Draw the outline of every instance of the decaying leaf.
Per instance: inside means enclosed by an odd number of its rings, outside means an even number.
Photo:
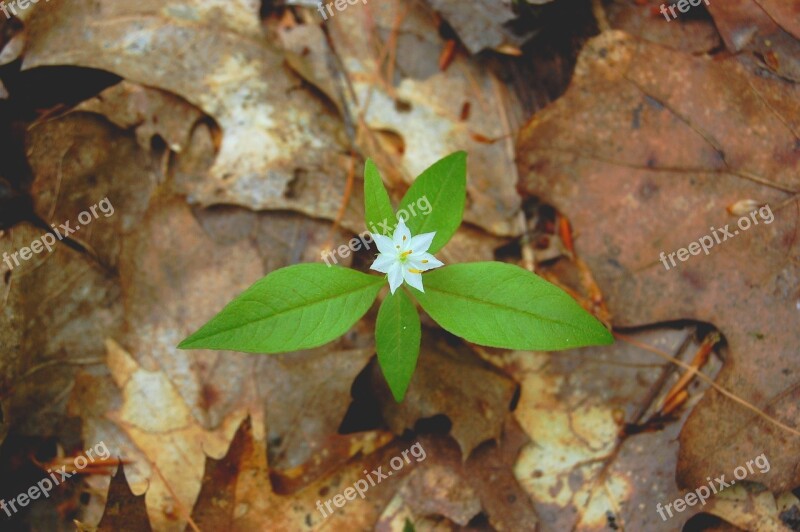
[[[384,418],[394,433],[401,434],[407,429],[413,429],[418,420],[446,414],[452,424],[451,435],[458,442],[464,461],[482,442],[499,439],[516,389],[515,383],[482,361],[463,344],[449,345],[444,341],[434,341],[423,331],[423,338],[416,370],[410,384],[404,402],[398,403],[394,400],[379,371],[377,364],[373,364],[375,394],[379,397]],[[459,375],[458,380],[442,379],[443,375]]]
[[[214,431],[203,429],[164,372],[142,368],[117,342],[110,339],[107,343],[109,370],[122,395],[122,402],[119,409],[109,412],[108,416],[133,444],[131,448],[121,448],[120,454],[132,463],[126,474],[131,489],[136,496],[146,492],[145,500],[148,516],[155,530],[184,530],[189,518],[189,513],[200,491],[206,456],[223,457],[239,424],[244,418],[244,412],[234,412]]]
[[[125,478],[124,468],[122,464],[112,479],[108,492],[106,507],[101,521],[97,526],[98,532],[114,532],[127,529],[132,530],[151,531],[143,496],[136,497],[130,489]]]
[[[3,411],[0,436],[11,426],[21,433],[52,435],[56,430],[59,413],[64,414],[65,399],[69,394],[75,373],[82,367],[102,365],[103,337],[107,332],[117,330],[120,324],[122,310],[118,304],[119,290],[105,271],[84,254],[60,244],[50,254],[46,249],[10,269],[4,262],[1,266],[0,301],[3,311],[0,315],[0,349],[3,355],[0,365],[0,401]],[[0,238],[0,254],[9,253],[9,262],[14,266],[14,253],[40,239],[46,232],[44,228],[20,223]],[[74,320],[73,316],[83,316],[82,320]]]
[[[215,0],[190,0],[177,6],[151,1],[128,4],[105,0],[96,5],[52,1],[46,10],[39,10],[28,24],[29,45],[22,68],[27,69],[49,65],[75,65],[107,70],[132,81],[170,91],[197,106],[217,121],[223,132],[219,152],[207,174],[186,184],[191,201],[202,204],[236,204],[256,209],[297,209],[312,215],[334,219],[340,206],[349,160],[340,154],[345,146],[343,130],[323,103],[307,91],[295,90],[300,81],[284,66],[282,54],[263,40],[258,17],[258,1],[242,0],[220,3]]]
[[[486,48],[499,48],[505,45],[521,45],[535,32],[530,30],[525,35],[519,36],[512,31],[510,23],[518,17],[513,11],[512,0],[504,0],[499,2],[488,0],[480,0],[471,4],[467,10],[463,5],[443,0],[429,0],[431,7],[439,12],[457,32],[461,40],[471,53],[477,53]]]
[[[771,531],[771,530],[788,532],[796,529],[800,521],[800,499],[790,492],[776,496],[756,484],[747,483],[733,486],[729,489],[722,492],[705,506],[704,511],[717,516],[743,530]]]
[[[763,64],[779,75],[796,82],[800,80],[800,30],[798,3],[792,1],[782,2],[778,0],[735,0],[728,2],[711,2],[708,8],[727,48],[732,52],[748,51],[758,56]]]
[[[436,160],[461,149],[469,151],[468,172],[468,202],[464,219],[499,236],[518,235],[521,231],[518,216],[521,201],[513,189],[517,179],[513,159],[513,128],[517,126],[518,103],[490,72],[475,65],[463,57],[456,57],[446,72],[439,72],[437,61],[439,48],[443,42],[438,36],[432,13],[413,9],[410,1],[374,3],[330,21],[330,34],[339,43],[336,51],[346,66],[346,75],[350,78],[354,94],[347,102],[355,123],[363,122],[368,129],[361,132],[360,144],[373,147],[375,132],[388,131],[403,138],[403,150],[395,164],[406,184]],[[397,72],[403,78],[384,80],[384,56],[370,44],[376,35],[386,35],[396,31],[397,37],[384,46],[396,46],[396,50],[383,50],[399,63],[389,68],[389,72]],[[465,106],[474,108],[467,118],[461,117]]]
[[[579,235],[574,244],[592,270],[606,298],[617,328],[686,319],[715,324],[728,340],[729,355],[717,383],[790,427],[800,424],[800,366],[795,352],[800,339],[797,207],[795,192],[800,188],[798,148],[800,118],[797,86],[776,78],[765,79],[750,74],[737,57],[717,61],[686,55],[638,40],[620,32],[608,32],[591,41],[581,55],[573,83],[565,96],[532,120],[522,133],[519,149],[525,191],[549,200],[568,216]],[[763,481],[773,490],[789,489],[800,483],[800,438],[710,390],[682,429],[679,474],[681,485],[689,488],[722,471],[730,471],[743,460],[765,453],[776,462]],[[705,254],[665,265],[662,253],[671,254],[723,226],[732,234]],[[758,197],[772,209],[774,224],[766,211],[741,227],[725,208],[745,197]],[[666,54],[673,58],[668,66],[659,60]]]
[[[465,527],[480,519],[480,514],[485,515],[493,530],[534,530],[537,526],[537,517],[530,499],[514,475],[512,468],[518,457],[521,447],[530,441],[514,420],[509,419],[498,442],[488,443],[475,451],[466,461],[462,459],[462,452],[451,438],[440,435],[422,436],[419,441],[426,451],[427,456],[424,462],[415,465],[407,481],[387,507],[377,525],[379,530],[399,528],[406,519],[415,522],[422,519],[444,517],[454,524]]]

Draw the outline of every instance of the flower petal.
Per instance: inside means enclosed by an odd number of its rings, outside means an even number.
[[[410,247],[415,253],[422,253],[427,252],[431,244],[436,232],[431,232],[418,235],[411,238]]]
[[[422,281],[422,276],[418,273],[412,273],[405,269],[402,270],[403,277],[408,284],[413,287],[422,292],[424,292]]]
[[[379,254],[376,259],[370,267],[370,269],[383,273],[388,273],[391,266],[397,262],[395,257],[389,255]]]
[[[393,234],[393,242],[395,249],[398,249],[402,252],[406,251],[409,247],[411,238],[411,234],[403,219],[400,219],[396,228]]]
[[[403,280],[403,269],[399,263],[394,263],[389,269],[388,274],[388,278],[390,286],[390,290],[393,295],[398,287],[402,284]]]
[[[397,254],[397,250],[394,246],[392,239],[387,236],[376,234],[370,233],[377,246],[380,253],[387,254],[393,256]]]
[[[412,268],[422,271],[430,270],[444,265],[444,263],[435,258],[431,253],[414,253],[408,257],[408,262]]]

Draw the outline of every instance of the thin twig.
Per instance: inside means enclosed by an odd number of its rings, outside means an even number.
[[[720,393],[725,396],[773,424],[785,430],[793,435],[800,437],[800,432],[769,415],[750,403],[725,389],[701,372],[696,372],[694,375],[704,381]],[[652,346],[637,341],[625,335],[614,332],[614,336],[635,346],[652,352],[690,372],[696,371],[692,366]]]

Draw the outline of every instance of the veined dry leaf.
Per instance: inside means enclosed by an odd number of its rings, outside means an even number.
[[[407,184],[431,164],[454,151],[468,150],[468,200],[464,219],[498,236],[520,235],[522,229],[518,218],[520,200],[515,188],[517,178],[513,152],[513,136],[518,124],[518,102],[494,75],[468,58],[457,56],[446,72],[440,72],[437,62],[438,53],[444,41],[438,35],[432,13],[412,8],[414,3],[405,0],[355,6],[343,17],[336,17],[328,21],[329,30],[353,87],[354,99],[345,93],[354,124],[364,123],[369,130],[361,132],[360,144],[369,148],[375,139],[365,138],[382,131],[400,135],[405,150],[395,166]],[[397,46],[390,56],[397,62],[390,69],[398,77],[384,81],[388,66],[381,59],[391,46]],[[462,109],[466,103],[472,106],[472,111],[467,119],[462,119]],[[488,144],[475,140],[475,134],[498,141]],[[394,27],[397,33],[396,39],[391,37]]]
[[[68,236],[86,248],[87,254],[110,271],[117,267],[121,250],[122,236],[140,222],[158,185],[160,173],[157,161],[143,152],[134,138],[95,113],[75,112],[33,126],[28,132],[26,139],[29,163],[35,179],[31,187],[34,209],[38,216],[58,229],[61,223],[70,222],[70,229],[81,228]],[[102,212],[96,207],[92,222],[81,227],[77,217],[107,198],[108,204]]]
[[[56,65],[84,66],[110,71],[134,82],[146,84],[177,94],[213,117],[222,129],[221,145],[209,173],[184,182],[190,200],[205,205],[222,203],[240,205],[254,209],[291,209],[334,220],[341,204],[350,159],[341,155],[347,144],[341,125],[334,114],[310,92],[301,89],[299,80],[284,65],[284,57],[264,40],[258,15],[260,2],[253,0],[185,0],[179,3],[148,0],[132,3],[103,0],[92,4],[58,1],[51,2],[28,22],[29,43],[22,69]]]
[[[797,230],[798,213],[795,192],[800,189],[798,145],[800,91],[795,84],[751,75],[736,56],[721,60],[690,56],[640,41],[620,32],[607,32],[591,41],[583,51],[572,84],[563,98],[535,117],[522,133],[519,148],[524,191],[548,200],[568,216],[580,237],[574,242],[578,253],[590,266],[607,302],[617,328],[686,319],[715,324],[728,341],[729,355],[716,383],[789,426],[800,427],[800,363],[796,354],[800,339],[800,249]],[[786,490],[800,484],[800,438],[713,391],[708,391],[683,428],[678,472],[681,486],[690,488],[763,452],[775,463],[763,480],[772,490]],[[731,235],[703,254],[665,266],[660,253],[670,254],[728,224]],[[726,212],[726,207],[746,197],[757,197],[771,207],[772,221],[766,211],[738,227],[739,220]],[[659,59],[670,55],[669,66]]]
[[[458,442],[464,461],[482,443],[500,438],[516,387],[515,383],[480,359],[463,344],[452,346],[443,340],[432,340],[429,334],[423,333],[422,345],[416,369],[403,402],[399,404],[393,399],[376,363],[372,365],[373,385],[380,402],[384,418],[392,431],[399,435],[408,429],[413,429],[418,420],[442,414],[448,416],[452,424],[450,434]],[[458,379],[442,379],[442,375],[459,375]]]
[[[19,434],[50,436],[56,432],[75,373],[82,367],[101,366],[103,358],[103,337],[109,332],[116,331],[121,324],[122,310],[118,303],[119,289],[107,273],[88,257],[62,244],[57,244],[50,254],[46,249],[10,270],[5,262],[0,262],[0,347],[0,400],[4,416],[0,424],[0,437],[4,437],[8,427],[13,426]],[[44,228],[22,223],[5,232],[0,238],[0,255],[7,253],[9,261],[14,265],[14,254],[41,238],[46,232]]]
[[[122,402],[119,408],[109,412],[108,416],[130,440],[135,447],[130,449],[122,449],[122,456],[131,462],[126,474],[132,491],[136,496],[144,493],[148,516],[154,529],[183,531],[189,519],[190,512],[200,491],[206,456],[220,458],[224,455],[235,432],[245,415],[243,411],[233,412],[214,430],[206,430],[192,414],[190,409],[163,371],[144,369],[120,346],[112,340],[107,340],[108,368],[122,395]]]
[[[653,411],[653,407],[677,378],[677,374],[668,379],[670,366],[661,359],[630,344],[618,342],[616,345],[555,354],[519,352],[486,355],[489,360],[507,371],[521,383],[522,393],[514,416],[532,442],[523,448],[515,467],[516,477],[529,495],[540,518],[540,529],[544,532],[566,530],[597,531],[608,530],[612,523],[624,530],[673,531],[679,518],[665,524],[656,512],[656,504],[670,502],[682,494],[675,483],[674,474],[678,448],[676,437],[690,410],[686,407],[671,424],[624,436],[625,425],[643,423]],[[686,331],[657,331],[636,335],[637,340],[650,344],[669,354],[674,354],[688,340]],[[689,407],[699,401],[706,386],[695,383],[690,389]],[[698,510],[690,508],[680,517],[683,523]],[[705,371],[718,370],[718,363],[712,363]]]
[[[707,7],[711,14],[727,48],[732,52],[748,51],[757,54],[768,68],[779,75],[796,82],[800,81],[800,2],[796,0],[732,0],[723,2],[711,2]]]
[[[399,441],[368,452],[340,468],[327,477],[318,480],[288,498],[274,493],[269,478],[270,471],[266,451],[266,441],[246,421],[239,429],[225,457],[219,461],[209,459],[204,477],[204,486],[194,510],[193,516],[201,530],[249,531],[258,530],[302,531],[309,530],[369,530],[393,493],[400,489],[407,474],[422,463],[412,463],[367,489],[364,498],[357,496],[340,508],[332,505],[333,513],[329,515],[324,504],[359,480],[364,479],[364,471],[373,472],[381,465],[386,473],[389,460],[408,448],[408,444]],[[327,515],[323,516],[317,507],[318,501]]]

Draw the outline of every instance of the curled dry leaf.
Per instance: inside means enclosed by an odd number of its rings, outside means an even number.
[[[190,200],[205,205],[222,203],[240,205],[254,209],[291,209],[334,220],[341,204],[349,160],[340,154],[346,146],[342,127],[328,108],[308,90],[298,90],[301,81],[285,67],[283,55],[264,41],[258,15],[259,1],[237,0],[222,4],[215,0],[192,0],[182,3],[180,9],[154,0],[132,3],[103,0],[96,4],[58,2],[38,11],[29,23],[29,43],[22,69],[53,65],[75,65],[107,70],[134,82],[143,83],[174,93],[203,110],[218,123],[223,133],[218,153],[207,173],[184,183]]]
[[[341,58],[354,92],[344,91],[353,124],[365,124],[360,141],[366,147],[373,146],[377,132],[389,132],[402,138],[403,149],[398,161],[380,167],[397,167],[407,184],[434,162],[455,151],[469,151],[468,190],[469,199],[465,212],[465,220],[499,236],[519,235],[522,231],[518,217],[520,201],[515,189],[517,178],[513,152],[513,134],[518,125],[519,103],[489,70],[480,67],[465,57],[457,56],[446,72],[439,72],[437,58],[444,40],[440,38],[431,12],[412,8],[412,1],[372,3],[350,11],[347,17],[335,17],[328,22],[331,37],[337,44],[336,52]],[[376,35],[381,37],[382,49],[377,51],[373,43]],[[467,118],[461,118],[465,105],[473,109]],[[398,79],[385,79],[386,71],[397,73]],[[386,67],[382,58],[397,62]],[[371,155],[378,149],[365,149]]]

